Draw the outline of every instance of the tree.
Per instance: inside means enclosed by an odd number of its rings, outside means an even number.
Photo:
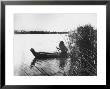
[[[75,31],[72,32],[72,34],[69,34],[70,41],[71,41],[70,43],[74,43],[75,44],[74,47],[71,46],[71,44],[70,44],[69,48],[73,49],[70,51],[71,57],[71,62],[72,62],[71,64],[78,62],[79,59],[79,63],[81,66],[77,68],[79,68],[77,72],[77,75],[96,75],[97,73],[96,74],[97,70],[97,30],[95,29],[90,25],[85,25],[83,26],[78,27]],[[76,49],[75,49],[74,48],[75,47],[77,48]],[[76,51],[76,50],[77,49],[78,51]],[[74,66],[73,64],[72,66]],[[71,68],[70,70],[72,70]]]

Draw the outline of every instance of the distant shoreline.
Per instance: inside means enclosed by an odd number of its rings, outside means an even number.
[[[14,34],[68,34],[70,32],[54,32],[42,31],[14,31]]]

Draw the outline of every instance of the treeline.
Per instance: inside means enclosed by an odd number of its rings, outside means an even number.
[[[46,31],[29,31],[19,30],[21,31],[16,30],[15,29],[14,34],[68,34],[68,32],[56,32],[52,31],[54,32]]]
[[[97,75],[97,30],[95,29],[90,25],[83,25],[85,26],[80,26],[74,31],[70,32],[69,37],[70,38],[69,43],[70,54],[71,62],[71,66],[70,70],[69,75],[84,76],[93,76]],[[72,44],[74,43],[75,45],[73,46]]]

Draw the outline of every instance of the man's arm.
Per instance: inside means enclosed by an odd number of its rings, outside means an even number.
[[[61,49],[57,47],[56,47],[59,51]]]

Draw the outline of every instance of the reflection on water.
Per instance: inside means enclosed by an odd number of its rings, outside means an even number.
[[[34,57],[32,53],[30,52],[30,48],[34,48],[36,50],[34,51],[41,52],[55,52],[57,51],[56,46],[58,47],[59,43],[59,42],[63,40],[64,41],[66,46],[67,46],[67,43],[66,42],[68,38],[67,37],[65,34],[21,34],[23,35],[19,34],[18,35],[14,35],[14,71],[16,74],[14,75],[19,75],[17,74],[20,68],[23,63],[27,65],[31,65],[30,64],[32,61]],[[43,62],[42,61],[42,66],[50,68],[50,70],[58,71],[58,67],[59,61],[55,59],[51,60]]]

